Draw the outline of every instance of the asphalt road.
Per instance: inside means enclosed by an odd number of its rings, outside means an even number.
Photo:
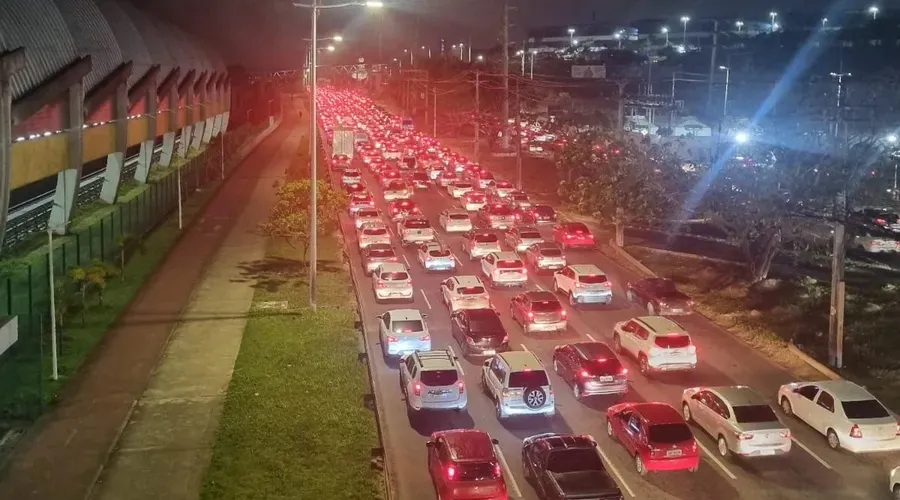
[[[787,456],[752,460],[721,459],[715,454],[715,442],[698,428],[694,429],[704,454],[699,472],[663,473],[639,477],[627,452],[606,436],[604,410],[615,401],[599,397],[583,403],[575,400],[569,387],[550,368],[553,348],[560,343],[591,339],[610,342],[614,323],[640,315],[644,312],[625,301],[624,284],[635,277],[597,251],[568,252],[569,263],[593,263],[611,277],[615,295],[612,305],[590,309],[568,310],[570,328],[566,334],[526,334],[508,315],[509,301],[519,290],[491,290],[491,297],[510,336],[511,348],[532,350],[548,368],[556,397],[557,415],[552,418],[515,417],[501,424],[495,417],[493,404],[479,389],[481,359],[462,360],[469,394],[468,413],[428,413],[411,419],[405,409],[396,362],[387,362],[381,355],[375,316],[392,309],[413,307],[426,314],[434,350],[449,346],[459,353],[459,346],[451,336],[448,310],[440,303],[439,284],[447,274],[427,274],[417,263],[413,249],[401,249],[395,234],[394,243],[408,262],[416,292],[414,304],[376,305],[369,278],[357,272],[367,346],[375,375],[375,392],[380,402],[389,466],[396,479],[400,500],[435,498],[426,466],[425,441],[434,430],[478,427],[498,439],[510,498],[538,498],[521,473],[521,439],[544,432],[569,432],[590,434],[598,441],[602,456],[627,498],[652,499],[867,499],[888,498],[887,473],[900,462],[900,454],[856,456],[828,449],[823,437],[797,420],[784,418],[793,433],[795,446]],[[626,401],[663,401],[679,408],[682,389],[700,385],[749,385],[773,403],[779,385],[792,381],[792,376],[699,315],[678,319],[688,328],[698,349],[700,364],[694,373],[659,376],[652,381],[642,377],[632,359],[623,359],[631,374],[631,390]],[[439,187],[415,194],[414,199],[436,228],[439,211],[455,204]],[[354,230],[347,219],[342,222],[352,266],[361,271]],[[380,210],[386,209],[376,179],[363,167],[365,182],[376,196]],[[456,275],[478,275],[481,268],[464,257],[459,260]],[[527,289],[552,289],[552,277],[530,275]],[[439,237],[460,258],[462,237],[439,232]]]

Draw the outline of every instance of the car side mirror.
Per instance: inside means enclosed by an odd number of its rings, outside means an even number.
[[[491,438],[491,443],[494,445],[498,445],[500,444],[498,439],[494,438]]]
[[[380,314],[376,316],[376,319],[381,320],[383,319],[383,314]]]
[[[435,446],[435,442],[433,441],[427,441],[426,443],[426,447],[429,448],[434,448]]]
[[[424,319],[428,319],[429,315],[427,314],[423,314],[420,316]]]
[[[489,367],[490,365],[490,360],[487,360],[483,362],[483,367]]]

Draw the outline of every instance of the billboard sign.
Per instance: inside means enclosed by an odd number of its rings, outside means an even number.
[[[573,65],[571,68],[571,77],[578,79],[606,79],[606,67],[603,65]]]

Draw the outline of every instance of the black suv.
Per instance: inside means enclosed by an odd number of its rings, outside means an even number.
[[[601,500],[623,500],[623,495],[615,482],[609,475],[596,449],[597,445],[591,436],[548,433],[528,437],[523,441],[522,458],[524,475],[542,500],[592,499]]]
[[[496,311],[486,308],[482,309],[462,309],[452,313],[450,318],[452,335],[459,343],[462,349],[463,355],[474,356],[492,356],[498,352],[502,352],[509,349],[508,345],[509,337]]]

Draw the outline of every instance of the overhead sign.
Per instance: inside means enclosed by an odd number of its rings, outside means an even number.
[[[571,77],[578,79],[606,79],[606,67],[602,65],[573,65],[571,68]]]
[[[356,80],[364,80],[368,77],[368,73],[366,69],[365,65],[358,65],[353,67],[351,73],[351,77]]]

